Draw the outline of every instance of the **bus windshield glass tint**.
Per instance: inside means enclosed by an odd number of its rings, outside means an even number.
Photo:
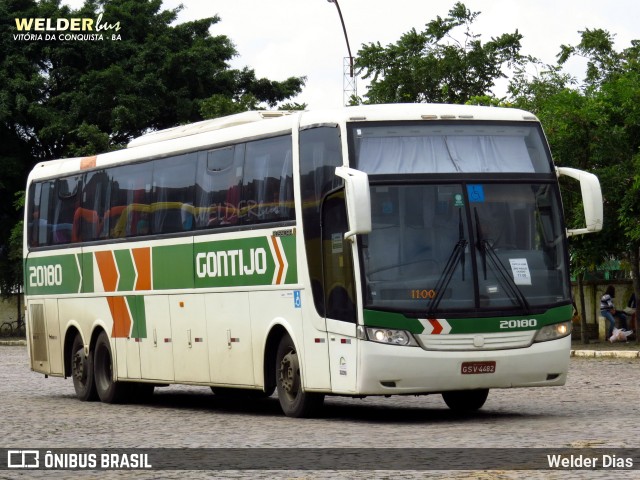
[[[372,232],[361,239],[366,307],[436,315],[474,310],[483,311],[525,310],[566,303],[569,297],[564,236],[558,198],[551,184],[452,183],[421,185],[371,184]]]
[[[416,123],[397,122],[390,124],[369,124],[353,127],[351,137],[356,157],[356,168],[371,175],[421,173],[431,174],[444,173],[503,173],[507,172],[528,173],[551,173],[551,162],[538,124],[528,122],[507,124],[478,122],[472,123],[461,123],[457,121],[445,123]]]

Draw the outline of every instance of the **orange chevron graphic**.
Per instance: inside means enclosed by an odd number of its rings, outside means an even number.
[[[132,321],[124,295],[123,296],[107,297],[107,300],[113,321],[112,338],[125,338],[129,336],[132,324]],[[100,252],[95,252],[95,256],[96,260],[104,288],[105,292],[112,292],[116,291],[119,275],[114,256],[111,251],[102,251]]]
[[[113,326],[111,336],[114,338],[125,338],[129,336],[131,331],[132,320],[130,316],[125,297],[121,296],[115,297],[107,297],[107,299],[113,319]]]
[[[102,251],[100,252],[95,252],[95,257],[98,265],[105,292],[111,292],[116,291],[119,276],[112,251]]]
[[[151,290],[151,249],[147,247],[145,248],[138,248],[132,249],[132,254],[138,275],[135,286],[135,290]]]
[[[272,236],[271,239],[277,257],[278,263],[278,270],[275,283],[278,285],[282,283],[284,270],[285,269],[285,265],[278,243],[276,236]]]

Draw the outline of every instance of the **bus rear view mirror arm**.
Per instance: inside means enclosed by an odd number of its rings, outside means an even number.
[[[336,167],[335,174],[339,177],[344,179],[345,187],[345,198],[349,227],[349,231],[344,234],[344,238],[348,239],[357,234],[367,234],[371,232],[371,206],[369,184],[367,174],[361,171],[347,167]]]
[[[556,167],[557,176],[567,176],[578,180],[580,183],[586,226],[585,228],[567,230],[567,236],[571,236],[597,232],[601,230],[603,225],[603,207],[601,187],[598,178],[593,174],[577,169],[565,167]]]

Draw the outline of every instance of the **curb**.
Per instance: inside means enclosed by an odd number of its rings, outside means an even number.
[[[589,358],[609,358],[632,359],[640,359],[640,351],[620,351],[612,350],[608,351],[586,350],[576,350],[572,349],[570,352],[570,357]],[[0,346],[27,346],[26,340],[0,340]]]
[[[26,346],[27,344],[26,340],[0,340],[0,346]]]
[[[632,359],[636,359],[640,358],[640,351],[607,351],[585,350],[571,350],[571,357],[596,358],[617,358]]]

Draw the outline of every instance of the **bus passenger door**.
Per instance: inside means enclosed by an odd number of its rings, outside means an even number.
[[[173,357],[175,372],[175,381],[190,382],[209,383],[209,361],[208,357],[204,299],[202,295],[196,295],[173,295],[169,297],[171,320],[171,327],[173,342]]]
[[[144,301],[146,321],[146,338],[141,339],[139,351],[140,355],[141,375],[143,379],[168,381],[174,381],[173,346],[172,342],[171,321],[169,310],[169,300],[167,295],[145,296]]]
[[[356,391],[357,340],[356,335],[357,313],[357,299],[353,258],[354,245],[352,241],[343,237],[349,229],[343,189],[329,195],[325,200],[322,207],[323,288],[325,297],[325,309],[329,348],[331,383],[333,393],[352,393]]]
[[[210,381],[217,384],[242,385],[254,385],[251,324],[249,301],[249,294],[245,292],[232,292],[228,293],[213,293],[205,296],[205,305],[209,347],[209,359]]]

